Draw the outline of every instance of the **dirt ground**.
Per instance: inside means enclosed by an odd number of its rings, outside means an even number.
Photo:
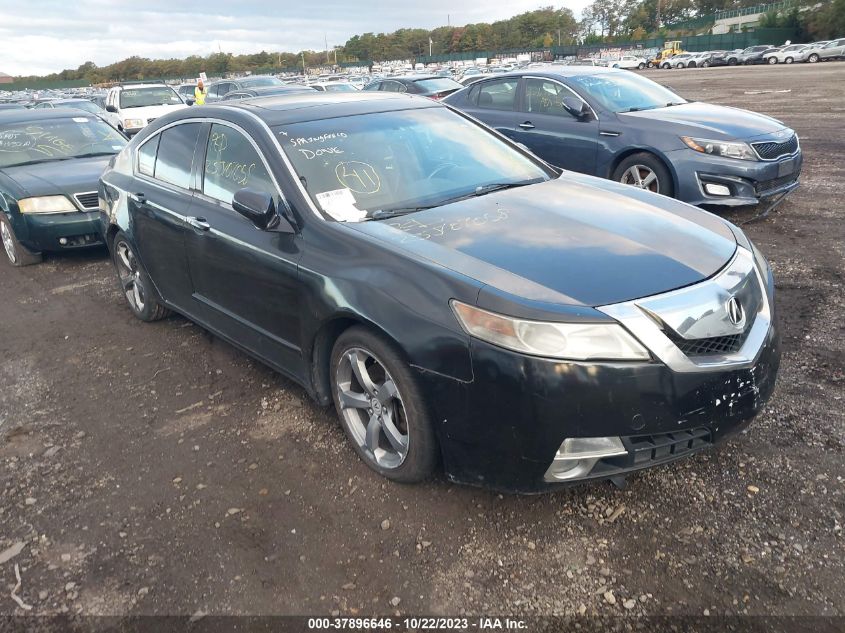
[[[333,414],[310,403],[304,391],[181,317],[146,325],[133,318],[118,291],[111,264],[101,252],[47,258],[42,265],[17,270],[0,263],[0,588],[0,614],[24,614],[10,597],[18,563],[23,581],[17,594],[39,614],[409,614],[712,614],[845,615],[845,406],[845,265],[845,62],[814,65],[645,72],[688,98],[759,110],[796,128],[806,155],[801,187],[769,219],[745,227],[775,268],[785,358],[774,398],[744,434],[716,450],[632,477],[625,491],[604,483],[536,497],[511,497],[436,480],[415,487],[391,484],[367,470],[347,444]],[[728,213],[734,222],[751,218],[754,209]]]

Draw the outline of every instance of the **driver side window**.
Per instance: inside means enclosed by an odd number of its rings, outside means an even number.
[[[202,191],[205,195],[230,205],[235,193],[242,188],[249,188],[268,193],[276,198],[278,194],[259,154],[250,141],[239,130],[220,124],[212,124],[207,149]]]
[[[574,95],[562,85],[554,81],[532,78],[526,79],[525,96],[526,111],[531,112],[573,118],[572,114],[567,111],[563,103],[564,97]]]

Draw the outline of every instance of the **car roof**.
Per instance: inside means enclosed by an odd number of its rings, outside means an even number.
[[[120,89],[128,89],[149,88],[154,87],[158,88],[163,87],[171,87],[166,84],[162,82],[148,82],[150,83],[127,84],[123,85],[115,86],[115,88]]]
[[[13,109],[0,111],[0,124],[31,122],[36,121],[77,117],[83,115],[94,120],[98,118],[94,115],[77,109],[69,108],[55,108],[53,109],[41,109],[37,110],[29,109],[23,110]]]
[[[540,66],[517,71],[496,75],[495,79],[501,79],[502,77],[528,75],[542,75],[552,77],[565,78],[573,76],[589,76],[609,74],[626,74],[628,71],[601,66],[595,66],[579,65],[575,66],[565,65],[549,65]]]
[[[379,112],[426,108],[445,107],[437,102],[424,97],[397,93],[369,92],[324,92],[315,90],[310,92],[305,91],[276,96],[247,98],[243,100],[230,102],[217,102],[213,105],[201,106],[194,106],[189,113],[183,113],[184,117],[211,116],[220,108],[247,109],[270,126],[299,122],[365,114]]]

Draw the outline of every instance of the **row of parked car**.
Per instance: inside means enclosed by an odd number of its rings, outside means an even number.
[[[691,53],[681,53],[664,60],[660,63],[659,68],[705,68],[711,66],[725,66],[784,63],[789,64],[801,62],[813,63],[836,60],[845,58],[845,38],[823,41],[806,44],[792,44],[780,46],[758,45],[741,50],[727,51],[714,51]]]
[[[441,465],[452,481],[532,493],[581,480],[610,478],[619,483],[632,471],[691,455],[743,429],[773,393],[780,355],[774,312],[774,282],[768,263],[737,226],[683,202],[743,204],[795,189],[802,161],[795,132],[768,116],[692,102],[638,74],[608,68],[546,67],[490,76],[439,99],[383,88],[336,94],[307,90],[182,107],[159,87],[150,87],[169,108],[138,129],[131,140],[95,114],[67,107],[0,111],[0,233],[8,260],[16,265],[35,262],[43,251],[107,245],[128,310],[145,322],[180,313],[297,382],[321,405],[334,405],[352,447],[368,467],[394,481],[419,482]],[[122,86],[106,102],[124,116],[147,103],[146,87]]]

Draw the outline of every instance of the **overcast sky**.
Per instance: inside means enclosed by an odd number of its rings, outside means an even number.
[[[365,32],[389,32],[402,27],[432,28],[446,24],[448,15],[452,25],[499,20],[549,4],[540,0],[424,0],[378,0],[369,2],[330,0],[303,1],[207,0],[0,0],[0,71],[13,75],[46,74],[76,67],[89,60],[101,66],[135,55],[152,58],[184,57],[192,54],[205,55],[219,50],[236,53],[274,51],[323,50],[326,37],[330,46],[342,44],[353,35]],[[577,16],[589,0],[567,0],[563,5],[572,9]]]

